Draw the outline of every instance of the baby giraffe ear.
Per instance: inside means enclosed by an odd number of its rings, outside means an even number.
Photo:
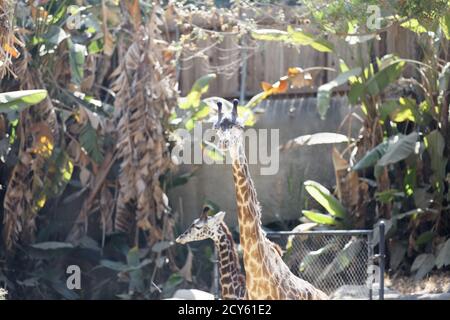
[[[218,212],[215,216],[215,220],[216,219],[220,221],[223,222],[226,212],[222,211]]]
[[[208,214],[211,209],[208,205],[205,205],[203,208],[202,212],[200,216],[200,220],[207,221],[208,217]]]

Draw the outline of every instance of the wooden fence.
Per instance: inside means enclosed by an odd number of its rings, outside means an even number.
[[[239,97],[242,79],[245,71],[245,96],[249,97],[261,91],[261,80],[273,83],[286,73],[288,67],[320,67],[339,68],[339,58],[343,59],[349,66],[357,66],[358,62],[357,45],[349,46],[342,38],[334,37],[327,39],[335,45],[334,53],[325,53],[316,51],[308,46],[292,46],[280,42],[258,41],[252,40],[250,44],[243,44],[233,35],[225,35],[222,41],[208,38],[197,41],[197,50],[183,55],[179,65],[179,81],[182,95],[186,95],[197,78],[209,73],[215,73],[219,76],[210,85],[208,96],[221,96],[226,98]],[[376,56],[380,57],[388,53],[393,53],[403,58],[416,59],[419,52],[416,35],[412,32],[398,26],[394,26],[381,34],[373,49]],[[289,93],[299,94],[314,91],[320,85],[333,79],[337,73],[330,71],[314,71],[314,84],[312,88],[289,90]],[[369,61],[369,50],[365,44],[362,49],[364,61]],[[247,45],[248,49],[241,49]],[[407,69],[407,73],[413,72]]]

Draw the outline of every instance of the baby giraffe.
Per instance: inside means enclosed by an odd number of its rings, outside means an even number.
[[[209,206],[205,206],[200,218],[196,219],[188,229],[176,239],[176,242],[183,244],[194,241],[204,240],[209,238],[213,240],[218,253],[220,280],[222,299],[227,300],[242,300],[245,296],[245,278],[241,271],[238,255],[235,246],[231,233],[224,221],[225,212],[222,211],[213,216],[208,216],[208,212],[211,210]]]

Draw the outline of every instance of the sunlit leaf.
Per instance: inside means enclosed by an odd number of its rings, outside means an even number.
[[[403,135],[397,135],[393,137],[389,140],[388,147],[385,154],[378,160],[377,164],[380,166],[386,166],[390,164],[396,163],[407,158],[411,154],[414,152],[416,144],[418,137],[418,132],[413,132],[410,134],[405,136]]]
[[[71,82],[77,85],[81,85],[84,75],[84,68],[85,60],[87,53],[86,46],[77,43],[73,43],[71,39],[68,40],[69,54],[69,58],[71,74]]]
[[[47,90],[23,90],[21,91],[14,91],[10,92],[0,93],[0,112],[20,111],[32,105],[39,103],[47,97]]]
[[[256,120],[253,111],[249,108],[241,106],[238,106],[238,117],[244,120],[244,126],[252,126],[254,125]]]
[[[312,34],[305,32],[300,29],[295,29],[290,26],[288,26],[287,30],[290,42],[294,44],[305,45],[309,45],[316,50],[322,52],[333,52],[333,44],[326,40]]]
[[[252,37],[257,40],[270,41],[281,41],[292,44],[299,45],[310,46],[316,50],[322,52],[333,52],[333,45],[326,40],[312,34],[305,32],[300,29],[295,29],[288,25],[287,31],[288,32],[274,29],[263,29],[255,30],[251,32]]]
[[[252,37],[257,40],[272,41],[286,41],[289,39],[287,31],[283,31],[274,29],[260,29],[258,30],[253,30],[251,33]]]
[[[331,97],[331,93],[333,89],[337,87],[346,83],[349,79],[351,77],[359,75],[362,71],[361,68],[354,68],[339,75],[332,81],[322,85],[318,88],[317,99],[317,108],[320,115],[323,120],[330,106]]]
[[[57,149],[53,153],[51,158],[49,162],[49,166],[44,182],[45,194],[50,197],[56,197],[62,194],[70,180],[72,176],[74,167],[73,163],[67,154],[64,150]]]
[[[440,18],[440,26],[447,40],[450,40],[450,12],[448,12]]]
[[[326,144],[331,144],[348,143],[349,139],[347,136],[340,134],[328,132],[320,132],[318,133],[300,136],[294,139],[290,140],[279,149],[285,150],[297,147],[306,146]]]
[[[337,222],[334,218],[333,216],[322,214],[314,211],[308,210],[302,210],[302,214],[307,218],[313,222],[314,222],[325,225],[331,225],[333,226],[337,224]]]
[[[261,92],[254,96],[249,100],[245,106],[247,108],[253,108],[257,106],[260,102],[266,98],[267,98],[266,92],[264,91]]]
[[[410,30],[416,33],[423,33],[427,32],[427,29],[423,26],[421,25],[417,19],[411,19],[401,24],[402,27]]]
[[[306,180],[304,184],[306,191],[330,214],[333,216],[338,217],[342,219],[346,219],[347,214],[345,209],[338,199],[333,196],[329,190],[319,183],[311,180]]]
[[[196,108],[200,106],[201,100],[202,95],[208,91],[210,81],[216,78],[216,74],[208,74],[198,79],[194,84],[191,90],[186,97],[180,98],[179,105],[180,109]]]

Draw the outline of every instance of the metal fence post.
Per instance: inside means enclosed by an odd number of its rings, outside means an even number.
[[[385,260],[385,224],[383,220],[381,220],[379,224],[379,265],[380,269],[379,290],[379,298],[380,300],[384,300],[384,282]]]
[[[368,274],[372,272],[372,268],[374,264],[373,239],[373,230],[371,234],[370,232],[367,236],[368,246],[368,261],[367,268],[368,268],[367,272]],[[373,281],[370,281],[369,288],[369,300],[373,300]]]
[[[216,300],[220,299],[220,289],[219,291],[220,283],[219,274],[218,255],[217,250],[214,246],[214,262],[213,260],[214,268],[214,280],[213,278],[214,286],[214,295]]]

